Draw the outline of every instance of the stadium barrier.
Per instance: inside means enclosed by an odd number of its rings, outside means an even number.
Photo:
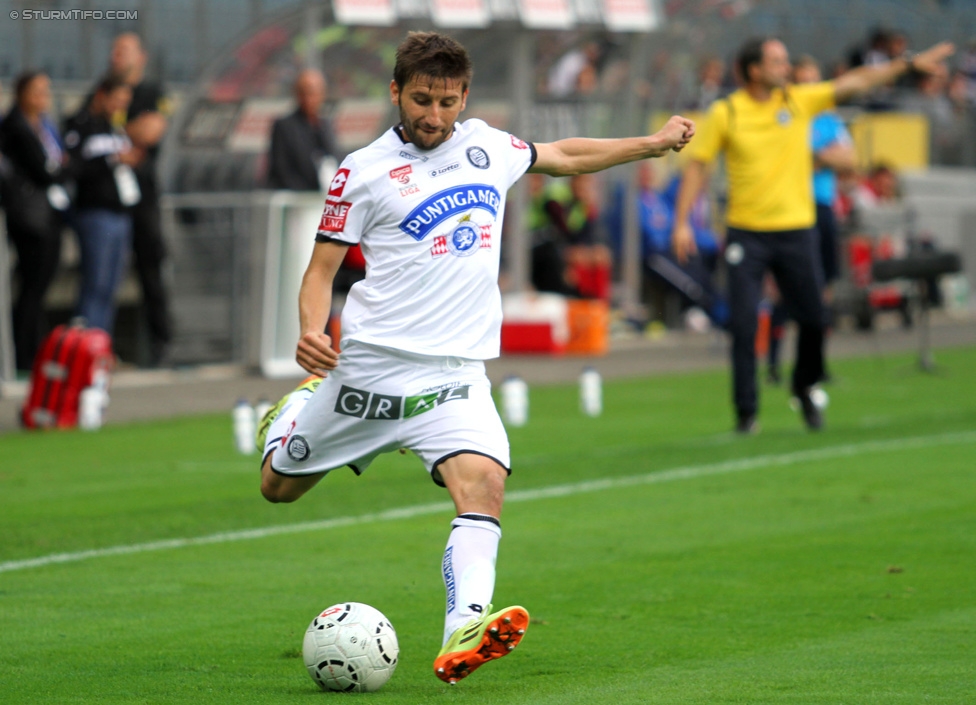
[[[228,362],[242,364],[271,377],[299,376],[302,372],[294,361],[294,346],[299,336],[298,290],[314,244],[313,236],[321,216],[322,198],[318,193],[256,191],[251,193],[181,194],[162,197],[163,228],[170,248],[171,290],[175,334],[172,355],[175,362]]]

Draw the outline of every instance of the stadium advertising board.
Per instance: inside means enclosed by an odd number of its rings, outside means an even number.
[[[431,17],[435,25],[442,27],[467,28],[484,28],[490,24],[491,16],[486,0],[429,0]]]
[[[575,23],[575,19],[573,11],[568,0],[518,0],[519,16],[526,27],[533,29],[571,29]]]
[[[655,0],[602,0],[601,6],[604,22],[609,30],[623,32],[646,32],[656,29],[661,23],[661,18]]]
[[[345,25],[393,26],[397,20],[397,14],[392,0],[334,0],[333,9],[337,23]]]

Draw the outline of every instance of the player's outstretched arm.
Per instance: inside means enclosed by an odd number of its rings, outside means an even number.
[[[302,368],[310,373],[324,376],[330,370],[335,369],[339,356],[332,347],[330,336],[325,333],[331,310],[332,289],[334,278],[348,250],[348,246],[335,242],[317,242],[314,247],[311,259],[304,275],[299,294],[299,314],[302,334],[297,346],[296,360]]]
[[[612,139],[570,138],[548,143],[536,143],[537,158],[530,171],[534,173],[543,173],[554,176],[565,176],[596,172],[618,165],[642,159],[663,156],[670,151],[679,151],[687,145],[695,134],[695,126],[691,120],[678,116],[672,116],[662,129],[652,135],[639,137]]]
[[[926,50],[913,55],[897,58],[885,63],[855,68],[834,79],[835,93],[835,100],[839,103],[867,92],[874,88],[891,82],[911,70],[931,74],[940,74],[946,72],[945,60],[955,52],[955,46],[949,42],[941,42]]]

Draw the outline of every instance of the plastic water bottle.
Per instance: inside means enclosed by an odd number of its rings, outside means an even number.
[[[271,402],[266,399],[262,398],[255,404],[254,413],[255,423],[259,424],[264,417],[272,407]]]
[[[239,453],[249,455],[255,453],[255,414],[254,410],[246,399],[240,399],[235,405],[233,411],[233,428],[236,447]]]
[[[602,380],[598,371],[594,368],[589,366],[584,368],[579,380],[580,406],[581,411],[586,415],[592,417],[598,417],[602,412]]]
[[[82,430],[91,431],[99,429],[102,425],[103,419],[103,411],[102,392],[94,386],[89,386],[82,390],[79,397],[79,404],[78,425]]]
[[[81,429],[90,431],[99,429],[103,424],[104,411],[108,404],[108,384],[109,378],[107,370],[99,369],[94,372],[91,385],[83,389],[79,396],[79,407],[78,424]]]
[[[507,424],[514,427],[524,426],[528,422],[529,408],[528,386],[525,381],[514,375],[505,379],[501,386],[503,417]]]

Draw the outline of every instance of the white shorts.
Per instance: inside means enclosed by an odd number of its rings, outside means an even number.
[[[491,386],[482,360],[419,355],[348,340],[335,370],[331,371],[297,414],[289,413],[290,401],[270,426],[263,457],[272,452],[271,468],[282,475],[304,475],[321,473],[347,465],[360,475],[379,454],[406,447],[418,455],[436,483],[444,486],[437,465],[461,452],[488,456],[510,472],[510,450],[506,433],[491,396]]]

